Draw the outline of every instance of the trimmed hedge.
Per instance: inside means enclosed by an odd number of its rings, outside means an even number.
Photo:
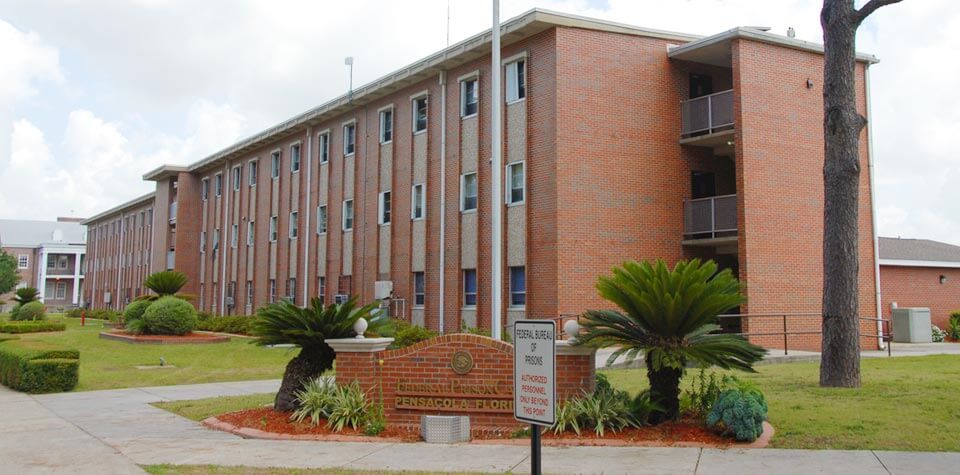
[[[47,332],[64,331],[66,327],[65,323],[44,321],[24,321],[20,322],[4,322],[0,323],[0,333],[10,333],[15,334],[26,333]]]
[[[15,307],[10,316],[10,321],[37,321],[46,319],[46,308],[42,302],[37,301],[33,301],[20,306]]]
[[[205,312],[198,314],[198,321],[197,330],[215,332],[245,335],[249,335],[256,316],[252,315],[241,315],[215,316]]]
[[[45,393],[71,391],[78,384],[79,352],[36,341],[9,340],[0,342],[0,383],[15,390],[30,393]]]
[[[195,309],[190,303],[172,296],[164,296],[149,305],[143,314],[142,318],[147,334],[170,335],[184,335],[193,331],[197,325],[197,318]]]

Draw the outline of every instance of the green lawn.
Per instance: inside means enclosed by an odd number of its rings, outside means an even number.
[[[231,412],[272,404],[275,397],[274,393],[256,394],[238,396],[227,396],[196,400],[176,401],[153,403],[154,406],[196,421],[200,421],[209,417]]]
[[[757,374],[738,374],[742,378],[758,383],[769,403],[769,421],[777,430],[770,446],[780,448],[828,449],[866,449],[924,451],[960,451],[960,356],[952,355],[918,357],[876,358],[863,359],[862,367],[862,389],[825,389],[818,386],[818,363],[779,364],[759,366]],[[605,370],[612,384],[635,393],[647,386],[644,370]],[[697,373],[688,370],[685,380],[689,383]]]
[[[352,475],[393,474],[414,475],[455,474],[468,475],[474,472],[436,472],[414,471],[385,471],[381,470],[371,471],[349,469],[303,469],[281,468],[236,467],[205,465],[149,465],[143,467],[148,473],[156,475]]]
[[[64,319],[68,329],[64,332],[18,335],[25,340],[37,340],[55,343],[80,350],[80,373],[78,391],[135,387],[281,378],[286,363],[297,353],[289,348],[263,348],[250,344],[248,339],[233,338],[230,342],[214,344],[158,345],[133,344],[99,338],[99,333],[105,330],[102,321],[87,320],[87,326],[81,328],[79,319]],[[168,364],[176,367],[172,369],[136,369],[140,365],[158,365],[162,356]],[[61,318],[51,315],[50,320],[55,321]]]

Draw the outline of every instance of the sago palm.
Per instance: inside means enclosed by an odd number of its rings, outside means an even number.
[[[744,300],[737,280],[728,269],[717,273],[717,265],[712,261],[702,263],[699,259],[678,262],[671,271],[661,259],[654,264],[629,262],[613,270],[613,276],[600,278],[597,287],[600,295],[620,308],[622,312],[610,310],[590,310],[583,315],[582,324],[585,331],[578,343],[596,347],[619,347],[608,360],[608,365],[624,354],[629,363],[642,353],[646,365],[651,391],[663,410],[651,415],[651,423],[678,418],[679,414],[679,384],[685,365],[690,362],[702,367],[716,366],[726,369],[752,371],[752,364],[762,358],[767,351],[736,335],[718,333],[718,315],[741,304]]]
[[[289,362],[286,367],[280,389],[275,399],[274,410],[287,412],[297,409],[296,393],[303,388],[305,383],[320,376],[323,372],[332,368],[336,355],[332,348],[326,343],[326,339],[349,338],[355,336],[353,325],[361,317],[368,321],[367,333],[386,336],[392,333],[392,323],[384,313],[372,312],[379,307],[377,301],[358,308],[355,297],[342,304],[334,304],[324,307],[319,299],[313,298],[307,308],[301,308],[286,300],[260,307],[250,332],[258,338],[253,342],[259,346],[285,344],[291,344],[300,348],[299,354]]]
[[[184,273],[177,271],[162,271],[148,275],[144,281],[144,286],[155,292],[159,296],[175,295],[181,288],[185,286],[188,280]]]
[[[16,290],[14,300],[20,304],[21,306],[31,302],[39,300],[40,293],[36,288],[32,287],[23,287]]]

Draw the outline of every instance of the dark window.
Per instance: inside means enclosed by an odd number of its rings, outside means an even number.
[[[477,79],[470,79],[468,80],[464,80],[461,84],[461,117],[467,117],[476,114],[478,110],[479,99],[478,94],[478,83]]]
[[[413,131],[414,133],[426,130],[427,126],[427,97],[425,96],[413,100],[414,107],[413,118],[414,127]]]
[[[424,272],[413,272],[414,282],[414,306],[419,307],[424,306],[425,302],[425,277]]]
[[[469,307],[474,307],[477,303],[477,275],[475,269],[465,269],[463,272],[463,284],[464,306]]]
[[[525,306],[526,300],[525,267],[520,266],[518,267],[510,267],[510,306]]]
[[[278,151],[271,154],[271,178],[275,179],[279,178],[280,162],[281,155],[279,151]]]
[[[215,196],[220,197],[222,194],[222,174],[216,174],[215,177],[214,186]]]
[[[355,124],[351,124],[344,126],[344,155],[352,155],[355,151],[355,136],[356,128]]]
[[[291,157],[291,172],[298,172],[300,169],[301,156],[300,155],[300,144],[295,144],[290,147]]]
[[[393,109],[389,109],[380,112],[380,142],[384,143],[392,141],[393,115]]]
[[[329,154],[329,133],[324,133],[319,136],[319,145],[318,143],[319,151],[319,159],[320,163],[324,163],[328,162]]]
[[[258,162],[254,161],[250,161],[248,167],[248,186],[255,186],[257,181]]]

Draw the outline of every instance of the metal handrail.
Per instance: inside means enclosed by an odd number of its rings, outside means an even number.
[[[708,234],[710,238],[716,238],[719,233],[733,233],[737,231],[736,194],[724,195],[684,200],[684,236]],[[704,203],[709,204],[709,223],[704,222],[703,215],[706,211],[700,207]]]
[[[822,335],[822,326],[820,330],[805,330],[789,331],[788,326],[788,317],[797,317],[804,318],[813,317],[822,318],[822,313],[772,313],[750,314],[729,314],[719,315],[718,319],[738,318],[742,321],[748,321],[753,318],[777,318],[782,320],[783,332],[736,332],[731,334],[739,335],[748,338],[752,336],[783,336],[783,343],[784,355],[788,355],[789,341],[789,336],[794,335]],[[892,338],[892,334],[889,330],[890,320],[880,317],[876,318],[872,317],[858,317],[858,321],[864,321],[881,322],[882,329],[878,334],[868,333],[861,333],[859,337],[876,338],[883,340],[886,344],[888,356],[892,354],[891,346]]]
[[[681,101],[681,135],[685,137],[704,132],[711,134],[722,128],[727,128],[734,125],[733,114],[733,90],[730,89],[691,99]]]

